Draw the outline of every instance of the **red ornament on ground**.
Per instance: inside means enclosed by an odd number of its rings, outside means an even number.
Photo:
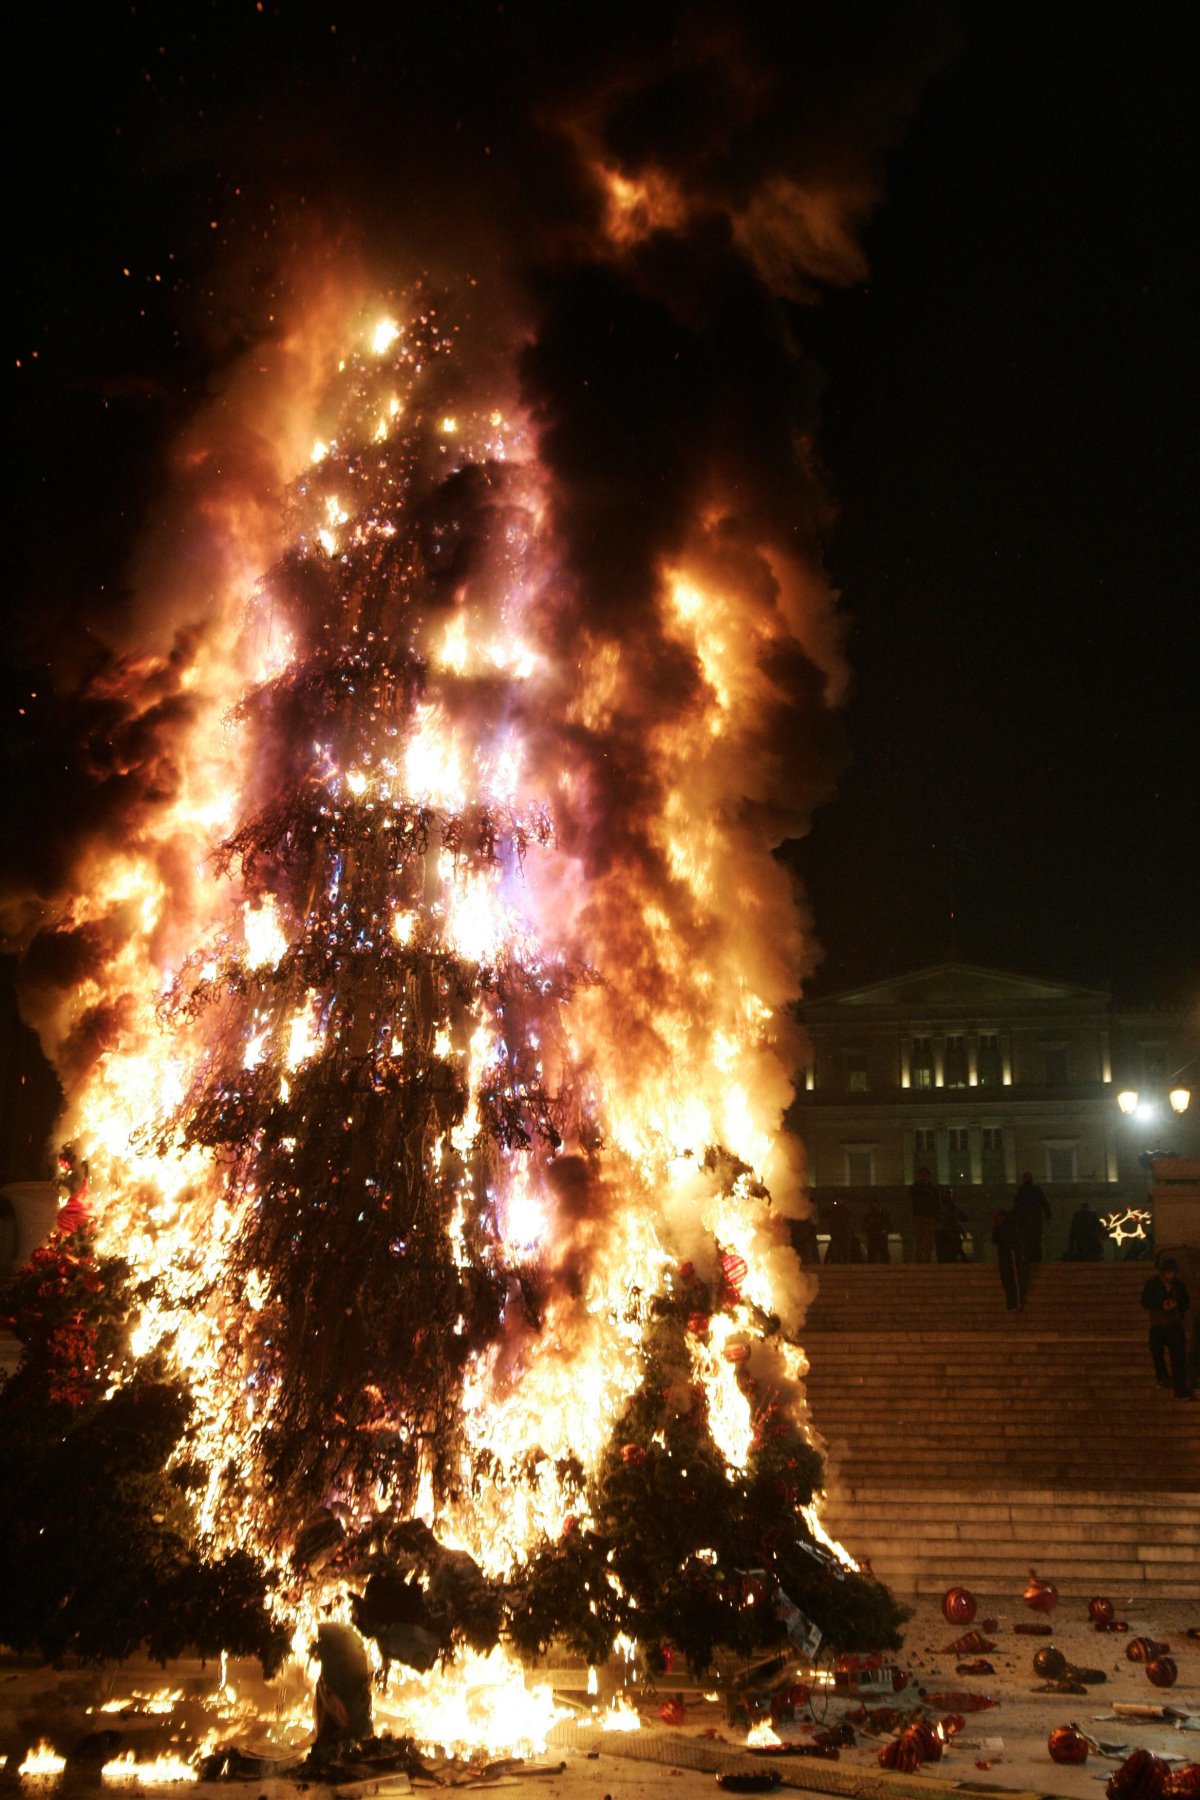
[[[1170,1655],[1160,1655],[1146,1663],[1146,1673],[1150,1682],[1157,1687],[1169,1687],[1174,1685],[1178,1677],[1178,1669],[1175,1661]]]
[[[919,1748],[906,1733],[884,1745],[880,1750],[878,1756],[878,1763],[881,1768],[910,1773],[915,1772],[920,1765],[921,1759]]]
[[[1060,1649],[1053,1645],[1047,1645],[1035,1652],[1033,1659],[1033,1672],[1044,1679],[1057,1679],[1063,1675],[1067,1667],[1066,1657]]]
[[[1031,1569],[1030,1578],[1023,1595],[1026,1604],[1031,1610],[1046,1613],[1054,1609],[1058,1600],[1058,1591],[1053,1584],[1043,1580]]]
[[[1164,1796],[1170,1796],[1172,1800],[1176,1797],[1191,1797],[1200,1796],[1200,1763],[1191,1763],[1169,1770],[1164,1782],[1163,1791]]]
[[[1092,1597],[1088,1604],[1088,1616],[1094,1622],[1107,1624],[1115,1618],[1115,1608],[1113,1602],[1106,1597]]]
[[[1048,1739],[1048,1751],[1052,1760],[1061,1764],[1083,1764],[1087,1759],[1089,1748],[1086,1736],[1072,1725],[1063,1725],[1052,1730]]]
[[[1162,1758],[1143,1748],[1138,1748],[1110,1777],[1105,1789],[1109,1800],[1158,1800],[1163,1793],[1169,1766]]]
[[[965,1717],[959,1713],[953,1712],[945,1714],[940,1721],[940,1727],[945,1741],[949,1741],[961,1733],[966,1723]]]
[[[974,1594],[964,1586],[955,1586],[948,1589],[943,1596],[941,1605],[944,1616],[951,1624],[970,1625],[976,1616],[977,1604]]]
[[[920,1719],[912,1723],[902,1735],[917,1744],[921,1762],[933,1762],[941,1759],[943,1752],[943,1744],[934,1726],[928,1720]]]
[[[1123,1633],[1128,1631],[1129,1627],[1127,1620],[1112,1619],[1107,1621],[1097,1620],[1094,1624],[1094,1629],[1099,1632]]]
[[[1147,1663],[1167,1653],[1169,1646],[1146,1636],[1139,1635],[1130,1640],[1126,1649],[1126,1656],[1128,1661]]]
[[[684,1722],[686,1714],[686,1708],[681,1697],[676,1696],[665,1700],[660,1707],[660,1716],[665,1723],[672,1726],[681,1726]]]

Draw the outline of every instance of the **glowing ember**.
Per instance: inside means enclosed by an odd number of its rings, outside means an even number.
[[[617,1695],[600,1717],[601,1730],[608,1732],[626,1733],[641,1730],[642,1723],[639,1713],[624,1696]]]
[[[198,1779],[197,1772],[190,1764],[175,1756],[168,1754],[145,1760],[138,1760],[132,1751],[104,1764],[101,1772],[103,1781],[118,1784],[133,1784],[152,1785],[194,1781]]]
[[[65,1759],[57,1754],[44,1740],[39,1740],[37,1744],[27,1752],[17,1771],[20,1776],[38,1778],[59,1776],[66,1766]]]

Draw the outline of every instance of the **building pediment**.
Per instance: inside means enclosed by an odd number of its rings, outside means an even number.
[[[903,1013],[1006,1010],[1015,1008],[1070,1004],[1106,1007],[1110,996],[1101,990],[963,963],[949,962],[914,971],[821,998],[802,1005],[801,1011],[845,1016],[857,1012],[897,1011]]]

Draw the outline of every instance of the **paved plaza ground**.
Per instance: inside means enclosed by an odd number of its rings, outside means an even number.
[[[831,1763],[780,1754],[756,1760],[753,1770],[777,1769],[785,1785],[817,1793],[900,1796],[949,1790],[1095,1797],[1123,1757],[1092,1755],[1081,1768],[1055,1765],[1046,1751],[1047,1736],[1055,1726],[1072,1721],[1104,1744],[1146,1748],[1181,1761],[1200,1760],[1200,1643],[1186,1635],[1200,1620],[1195,1602],[1128,1602],[1116,1591],[1109,1596],[1130,1626],[1127,1635],[1096,1632],[1082,1600],[1061,1600],[1049,1619],[1052,1637],[1027,1636],[1014,1628],[1036,1622],[1015,1585],[1012,1597],[981,1598],[973,1630],[993,1618],[991,1675],[958,1675],[956,1665],[976,1658],[945,1651],[966,1627],[948,1626],[935,1599],[919,1600],[897,1660],[912,1680],[890,1703],[907,1711],[929,1696],[960,1690],[991,1697],[994,1707],[965,1714],[965,1727],[939,1762],[907,1776],[878,1771],[880,1738],[855,1725],[856,1740]],[[186,1663],[163,1672],[143,1664],[101,1671],[50,1671],[11,1659],[0,1664],[0,1794],[58,1800],[121,1790],[99,1776],[99,1762],[43,1779],[16,1773],[29,1742],[41,1738],[65,1753],[89,1730],[112,1729],[143,1759],[175,1735],[183,1752],[197,1739],[196,1697],[209,1707],[221,1679],[219,1670]],[[726,1697],[706,1699],[702,1689],[684,1690],[685,1724],[670,1728],[659,1712],[675,1690],[668,1679],[655,1694],[641,1696],[642,1729],[628,1734],[596,1733],[583,1713],[558,1728],[541,1762],[562,1770],[534,1774],[521,1765],[494,1771],[487,1785],[524,1788],[549,1800],[690,1800],[716,1789],[716,1773],[731,1766],[745,1770],[745,1728],[728,1724]],[[166,1787],[147,1781],[142,1792],[187,1792],[202,1800],[241,1792],[251,1800],[323,1800],[324,1783],[262,1776],[247,1782]],[[1033,1654],[1048,1643],[1059,1647],[1070,1663],[1103,1671],[1106,1679],[1079,1695],[1040,1692]],[[1178,1682],[1167,1690],[1152,1687],[1142,1666],[1126,1659],[1126,1645],[1137,1634],[1167,1642],[1179,1668]],[[100,1705],[165,1687],[182,1693],[172,1714],[152,1716],[99,1712]],[[1164,1721],[1111,1717],[1113,1703],[1167,1707],[1195,1717],[1195,1731]],[[369,1792],[403,1794],[409,1785],[403,1776],[371,1780],[340,1790],[352,1800]],[[855,1712],[859,1699],[834,1693],[823,1712],[826,1729]],[[227,1671],[226,1682],[270,1705],[247,1665]],[[814,1725],[779,1726],[784,1738],[811,1742]],[[236,1736],[254,1736],[243,1709]],[[459,1772],[442,1771],[454,1785],[468,1785]],[[956,1708],[935,1704],[934,1716]]]

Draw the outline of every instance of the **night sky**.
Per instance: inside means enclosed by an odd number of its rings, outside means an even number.
[[[1197,772],[1195,229],[1192,217],[1194,14],[1186,5],[797,7],[779,51],[795,81],[794,141],[840,168],[859,130],[884,191],[863,233],[870,275],[814,302],[779,302],[805,359],[797,368],[836,514],[824,556],[843,598],[855,690],[842,719],[844,773],[807,835],[781,852],[807,885],[828,989],[959,954],[968,960],[1106,985],[1121,999],[1200,1004],[1200,844]],[[104,638],[126,635],[138,543],[168,488],[169,446],[233,361],[267,331],[285,251],[311,232],[331,260],[365,242],[378,264],[423,262],[438,279],[462,260],[462,245],[445,243],[449,215],[486,262],[498,218],[509,235],[571,217],[575,201],[522,123],[561,82],[579,89],[646,38],[669,69],[673,28],[666,8],[607,13],[586,38],[562,31],[565,8],[218,4],[199,7],[80,8],[27,21],[15,54],[29,125],[12,191],[10,238],[18,253],[9,363],[15,478],[3,697],[9,802],[3,846],[10,891],[45,863],[81,807],[71,691]],[[621,120],[627,142],[658,136],[684,157],[692,95],[676,94],[654,115]]]

